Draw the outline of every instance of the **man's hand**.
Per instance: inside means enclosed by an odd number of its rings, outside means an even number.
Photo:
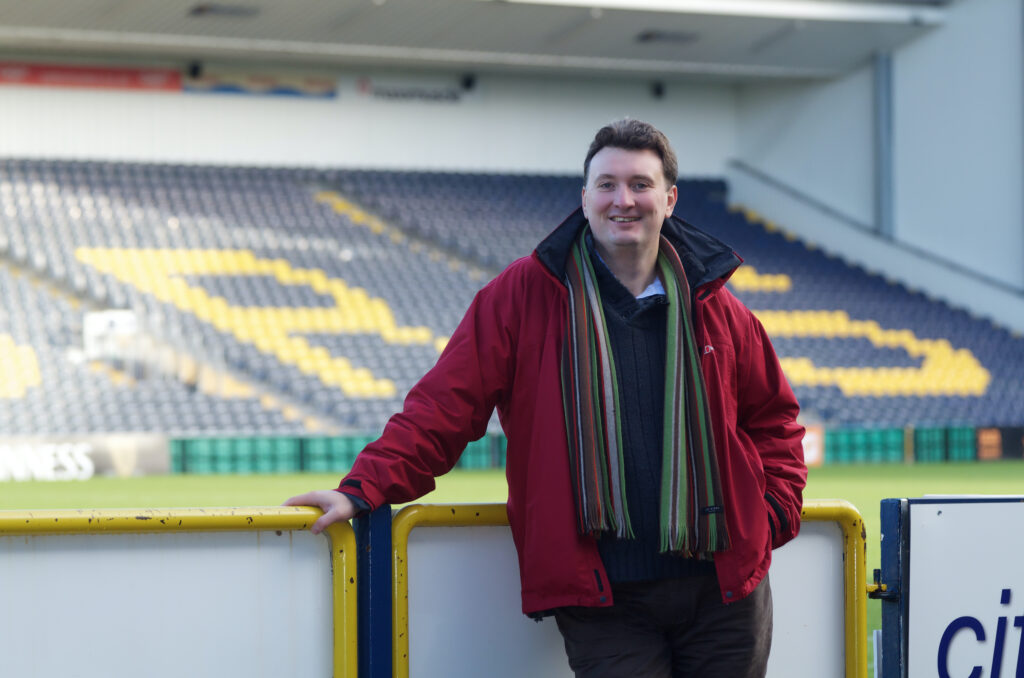
[[[318,534],[331,524],[340,521],[350,520],[358,510],[349,497],[342,493],[332,490],[316,490],[290,498],[283,503],[284,506],[306,506],[320,508],[324,513],[311,527],[312,534]]]

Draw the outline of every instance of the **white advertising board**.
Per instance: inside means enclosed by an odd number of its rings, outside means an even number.
[[[769,678],[795,678],[803,676],[821,678],[844,676],[845,665],[844,633],[844,538],[840,527],[834,522],[805,522],[797,538],[774,552],[770,576],[773,593],[774,617],[773,642],[768,668]]]
[[[65,676],[226,677],[329,676],[333,673],[332,576],[328,540],[305,531],[254,531],[87,534],[0,534],[0,675],[23,678]]]
[[[907,677],[974,678],[981,676],[1024,676],[1024,498],[1013,499],[948,499],[914,500],[910,502],[909,531],[910,547],[907,619]]]
[[[517,558],[508,526],[435,527],[422,525],[409,532],[408,560],[409,677],[489,678],[530,676],[571,677],[560,634],[552,618],[537,623],[522,615]],[[804,522],[799,537],[774,553],[770,575],[774,604],[774,636],[768,675],[777,678],[844,676],[844,538],[840,528],[835,522]]]
[[[560,636],[552,619],[537,623],[522,615],[517,558],[509,527],[420,527],[410,532],[408,558],[409,570],[409,674],[411,678],[427,678],[435,676],[461,677],[543,676],[553,678],[572,678]]]

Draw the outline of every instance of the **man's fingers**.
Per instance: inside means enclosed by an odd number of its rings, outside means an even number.
[[[300,495],[294,496],[286,500],[282,505],[287,506],[320,506],[320,502],[317,499],[317,491],[312,491]]]
[[[315,521],[311,528],[312,534],[319,534],[336,520],[332,515],[333,511],[328,511]]]
[[[330,501],[323,497],[321,491],[312,491],[289,498],[282,505],[287,506],[314,507],[320,509],[325,513],[316,520],[311,528],[312,534],[318,534],[324,530],[334,519],[329,517],[332,512],[333,507]]]
[[[292,497],[285,501],[283,505],[288,506],[306,506],[319,508],[325,513],[312,525],[311,530],[314,534],[318,534],[334,522],[351,519],[356,511],[355,507],[347,496],[332,490],[317,490]]]

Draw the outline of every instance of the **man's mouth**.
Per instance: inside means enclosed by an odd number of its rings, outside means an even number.
[[[631,223],[640,220],[640,217],[611,216],[611,221],[617,223]]]

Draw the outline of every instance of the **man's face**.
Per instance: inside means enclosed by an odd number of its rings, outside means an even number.
[[[652,150],[629,150],[607,146],[593,156],[590,164],[588,181],[582,192],[583,211],[589,222],[599,250],[604,254],[615,256],[626,252],[623,248],[644,252],[656,247],[663,221],[671,215],[677,200],[677,187],[667,185],[660,157]]]

